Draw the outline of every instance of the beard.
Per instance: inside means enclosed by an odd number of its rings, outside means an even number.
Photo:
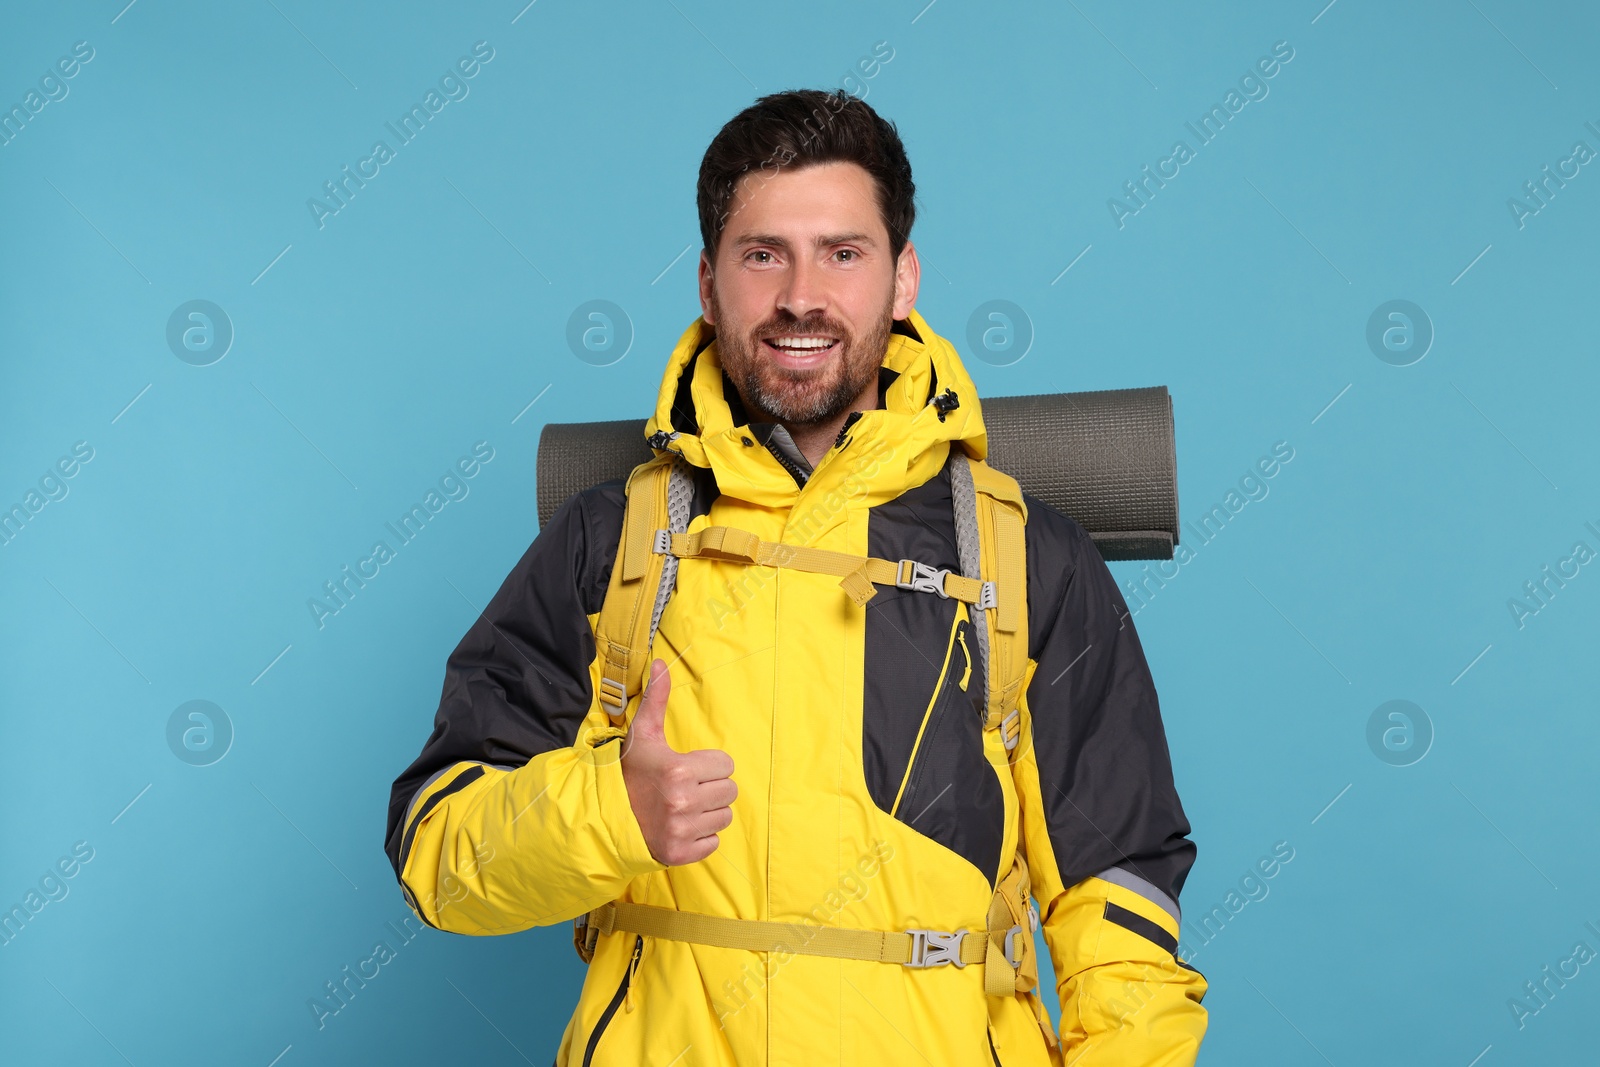
[[[840,323],[821,314],[802,319],[784,311],[744,333],[717,328],[717,343],[722,366],[736,386],[746,407],[783,424],[806,425],[825,423],[839,416],[875,381],[884,357],[893,323],[893,293],[864,336],[857,338]],[[812,334],[839,338],[839,352],[825,365],[801,370],[779,366],[768,357],[764,339],[787,334]],[[713,292],[713,309],[720,324],[728,323]]]

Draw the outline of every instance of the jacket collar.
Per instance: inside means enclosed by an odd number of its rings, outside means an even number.
[[[986,436],[976,389],[953,346],[931,330],[915,309],[894,324],[881,366],[879,407],[860,413],[802,486],[769,449],[759,447],[750,419],[721,366],[714,330],[699,317],[684,331],[667,362],[654,414],[644,427],[647,438],[662,432],[673,435],[667,446],[695,466],[713,470],[720,493],[768,507],[791,507],[799,494],[833,491],[853,475],[852,498],[859,492],[868,506],[886,501],[927,480],[943,466],[953,443],[980,460],[987,454]],[[956,407],[933,403],[936,395],[946,399],[953,390]]]

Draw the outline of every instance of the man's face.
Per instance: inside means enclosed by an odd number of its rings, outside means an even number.
[[[914,249],[908,242],[897,261],[891,257],[888,232],[880,213],[873,178],[857,163],[833,162],[798,169],[746,174],[737,184],[714,264],[701,253],[700,292],[704,319],[716,327],[721,361],[748,408],[790,425],[825,423],[849,409],[875,383],[893,320],[905,317],[914,305],[920,275]]]

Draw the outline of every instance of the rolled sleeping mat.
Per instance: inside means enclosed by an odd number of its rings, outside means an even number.
[[[1165,386],[1140,388],[992,398],[982,401],[991,465],[1017,479],[1024,491],[1077,521],[1090,535],[1106,560],[1172,559],[1179,534],[1174,429],[1171,399]],[[537,503],[541,528],[570,495],[601,483],[626,478],[631,470],[654,455],[644,438],[645,419],[545,425],[537,454]]]

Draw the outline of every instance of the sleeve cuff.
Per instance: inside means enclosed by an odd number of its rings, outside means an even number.
[[[631,805],[620,761],[625,731],[617,726],[596,731],[589,739],[595,770],[595,784],[602,823],[610,836],[611,844],[627,877],[665,869],[666,865],[656,860],[650,851]]]

